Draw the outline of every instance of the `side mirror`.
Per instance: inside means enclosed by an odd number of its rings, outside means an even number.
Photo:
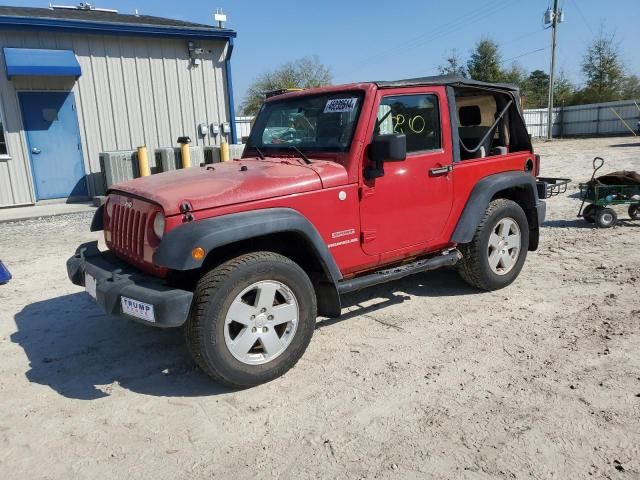
[[[401,161],[406,159],[406,136],[403,134],[388,134],[386,135],[380,135],[375,137],[369,146],[369,151],[368,153],[369,159],[375,163],[375,168],[368,167],[365,171],[365,177],[368,179],[373,179],[384,175],[383,163],[391,161]]]
[[[406,159],[406,136],[403,134],[388,134],[374,137],[369,149],[369,157],[373,162],[378,163],[390,161],[401,161]]]

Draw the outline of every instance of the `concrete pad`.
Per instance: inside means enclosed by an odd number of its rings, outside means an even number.
[[[24,220],[28,219],[61,215],[81,213],[95,211],[97,207],[91,202],[82,202],[80,203],[52,203],[21,207],[16,207],[0,209],[0,223]]]

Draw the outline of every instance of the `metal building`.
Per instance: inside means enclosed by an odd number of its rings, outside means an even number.
[[[32,204],[46,199],[92,196],[101,189],[99,153],[104,151],[131,150],[145,144],[150,149],[175,146],[178,136],[189,136],[195,145],[216,145],[220,143],[217,126],[227,122],[231,128],[230,142],[235,143],[235,123],[230,62],[235,31],[208,25],[135,14],[127,15],[111,10],[102,10],[81,4],[77,7],[25,8],[21,7],[0,7],[0,207]]]

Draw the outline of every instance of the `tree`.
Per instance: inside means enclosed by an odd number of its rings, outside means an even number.
[[[527,75],[526,71],[518,64],[514,62],[509,69],[503,70],[502,69],[500,81],[506,83],[516,85],[521,88],[523,87],[526,79]]]
[[[501,58],[499,53],[498,46],[493,40],[487,38],[483,38],[476,44],[475,48],[471,53],[470,59],[467,62],[467,69],[469,77],[476,80],[491,82],[499,82],[505,79],[501,67]]]
[[[538,69],[531,72],[524,83],[523,89],[523,93],[526,99],[526,108],[540,108],[546,106],[548,102],[549,76],[546,72]]]
[[[294,61],[288,62],[273,70],[266,72],[257,78],[250,86],[240,108],[244,115],[255,115],[259,110],[263,102],[267,92],[280,89],[293,88],[311,88],[321,86],[330,85],[332,81],[332,76],[329,68],[322,64],[317,57],[304,57]]]
[[[438,70],[440,75],[456,76],[467,78],[467,73],[462,61],[459,57],[456,50],[454,48],[450,53],[445,60],[445,64],[438,66]]]
[[[640,77],[632,74],[627,76],[623,79],[621,91],[621,99],[636,99],[640,98]]]
[[[554,102],[556,106],[570,105],[574,102],[575,92],[575,88],[565,76],[562,71],[559,76],[555,79],[554,84]]]
[[[608,37],[601,33],[588,48],[582,63],[582,71],[586,78],[586,85],[582,92],[582,96],[591,103],[616,100],[620,98],[625,76],[625,73],[618,46],[615,42],[614,35]]]

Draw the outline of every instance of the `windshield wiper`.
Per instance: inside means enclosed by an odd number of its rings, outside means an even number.
[[[265,157],[261,150],[256,146],[254,145],[249,145],[251,146],[247,146],[247,148],[252,148],[257,152],[259,157],[261,160],[265,160]]]
[[[310,164],[312,163],[310,159],[299,149],[296,146],[292,145],[284,145],[284,147],[295,151],[306,164]]]

